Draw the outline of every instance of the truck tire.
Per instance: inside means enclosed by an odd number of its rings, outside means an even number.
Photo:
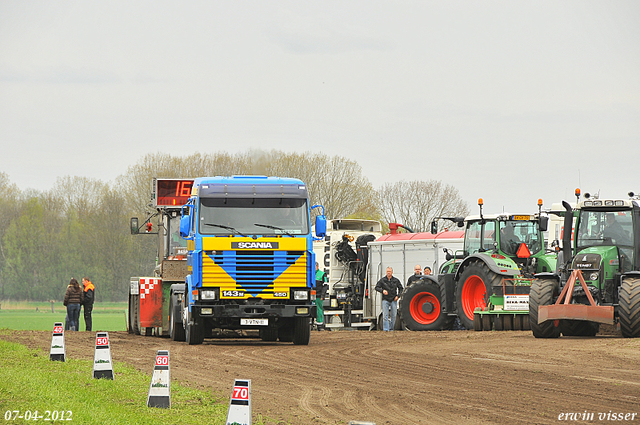
[[[555,279],[534,279],[531,286],[529,301],[529,319],[530,327],[535,338],[558,338],[560,335],[559,321],[547,321],[538,325],[538,310],[539,306],[550,305],[554,302],[554,298],[558,295],[559,288],[558,283]]]
[[[170,314],[169,321],[169,335],[172,340],[177,341],[185,341],[185,332],[183,324],[181,318],[181,312],[180,305],[178,301],[178,296],[172,293],[170,297],[170,303],[169,310]]]
[[[562,335],[567,336],[585,336],[592,337],[596,335],[599,329],[599,324],[595,322],[586,321],[578,320],[561,320],[559,324]]]
[[[295,317],[294,320],[293,337],[293,341],[294,345],[308,345],[310,340],[311,328],[311,323],[309,317]]]
[[[182,316],[183,326],[185,333],[185,338],[186,342],[190,345],[198,345],[202,343],[204,339],[204,335],[203,326],[196,321],[192,316],[191,312],[189,312],[187,302],[187,296],[183,297],[182,312]]]
[[[630,338],[640,337],[640,278],[631,277],[627,277],[622,280],[619,293],[619,313],[620,327],[623,337]]]
[[[278,328],[276,327],[263,327],[265,328],[260,328],[259,333],[259,335],[262,341],[273,342],[273,341],[277,341],[278,337]]]
[[[440,288],[436,284],[431,282],[419,281],[407,288],[402,295],[399,301],[399,312],[402,320],[407,328],[412,331],[439,330],[445,329],[451,320],[442,310],[442,306]]]
[[[287,319],[278,329],[278,340],[281,342],[292,342],[294,334],[294,328],[293,319]]]
[[[475,261],[465,268],[460,275],[460,280],[457,282],[456,289],[457,313],[461,323],[466,329],[473,329],[473,313],[476,307],[485,308],[487,305],[488,299],[492,292],[492,288],[494,284],[498,285],[503,277],[491,271],[487,265],[480,261]]]

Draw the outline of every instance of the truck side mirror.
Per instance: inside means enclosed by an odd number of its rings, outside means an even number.
[[[191,222],[190,217],[189,215],[183,215],[180,221],[180,236],[184,238],[188,237],[190,233],[190,226]]]
[[[438,232],[438,230],[437,221],[435,220],[431,222],[430,229],[430,233],[433,234],[437,234]]]
[[[548,230],[548,226],[549,218],[548,216],[541,216],[539,219],[539,227],[542,232],[544,232]]]
[[[316,237],[323,238],[325,237],[326,233],[326,226],[327,228],[326,217],[323,215],[317,215],[315,221],[315,229]]]
[[[132,217],[130,220],[130,230],[132,235],[140,234],[139,233],[139,225],[138,218],[136,217]]]

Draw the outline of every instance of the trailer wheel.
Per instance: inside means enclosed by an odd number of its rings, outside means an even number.
[[[619,310],[620,326],[623,336],[630,338],[640,337],[640,279],[627,277],[622,280],[619,293]]]
[[[483,316],[482,314],[482,330],[485,331],[491,331],[493,326],[492,319],[492,315],[488,314],[484,314]]]
[[[586,321],[578,320],[561,320],[559,324],[562,335],[567,336],[583,336],[592,337],[596,335],[599,329],[599,324],[595,322]]]
[[[169,310],[170,314],[169,321],[169,334],[171,339],[175,341],[185,341],[185,332],[184,327],[182,323],[180,311],[180,305],[178,301],[178,296],[172,293],[170,297],[170,303]]]
[[[487,265],[480,261],[475,261],[465,268],[462,272],[456,289],[457,313],[463,326],[468,329],[473,329],[473,313],[476,307],[486,308],[488,299],[492,292],[492,288],[494,284],[499,284],[502,277],[489,269]]]
[[[529,301],[529,321],[530,327],[533,332],[534,337],[539,338],[558,338],[560,335],[559,321],[547,321],[538,325],[538,312],[539,306],[550,305],[553,303],[559,292],[559,286],[557,280],[553,279],[534,279],[531,286]]]
[[[525,316],[521,314],[515,314],[513,317],[513,330],[514,330],[518,331],[523,330],[523,324],[524,320],[523,319]]]
[[[139,318],[139,296],[135,295],[129,295],[129,333],[136,335],[140,335]]]
[[[440,289],[437,284],[431,282],[419,281],[407,288],[402,295],[399,301],[399,310],[401,318],[407,328],[412,331],[437,330],[441,330],[450,326],[451,319],[442,311],[442,306]]]
[[[294,345],[308,345],[310,340],[311,326],[310,319],[307,317],[295,317],[294,320],[293,337],[293,341]]]
[[[474,313],[473,325],[474,323],[474,331],[482,331],[483,327],[482,318],[483,318],[479,313],[480,309],[478,307]]]
[[[513,316],[509,314],[507,314],[503,316],[503,329],[506,331],[510,331],[514,330],[513,320]]]

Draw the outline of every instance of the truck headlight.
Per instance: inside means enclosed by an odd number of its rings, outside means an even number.
[[[300,307],[296,309],[296,314],[301,315],[305,315],[309,313],[309,309],[306,307]]]
[[[201,310],[201,314],[206,315],[211,315],[213,311],[212,308],[202,308]]]
[[[308,298],[308,292],[305,290],[295,290],[294,293],[294,300],[307,300]]]
[[[216,298],[216,294],[214,290],[203,290],[200,292],[201,300],[215,300]]]

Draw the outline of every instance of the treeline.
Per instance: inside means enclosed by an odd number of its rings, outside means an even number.
[[[299,178],[307,184],[312,204],[323,204],[327,218],[369,218],[387,222],[400,222],[417,231],[425,231],[434,216],[459,216],[468,214],[468,208],[454,188],[436,181],[387,183],[376,191],[356,162],[342,157],[313,153],[286,153],[279,151],[248,151],[240,154],[217,153],[176,156],[160,153],[146,155],[112,183],[76,176],[60,177],[50,191],[20,190],[4,172],[0,174],[0,299],[29,300],[61,300],[71,276],[79,279],[86,275],[96,284],[96,301],[122,301],[127,299],[130,276],[152,275],[156,262],[156,240],[152,237],[130,236],[129,219],[133,216],[144,218],[150,213],[151,177],[169,178],[243,174],[257,174]]]

